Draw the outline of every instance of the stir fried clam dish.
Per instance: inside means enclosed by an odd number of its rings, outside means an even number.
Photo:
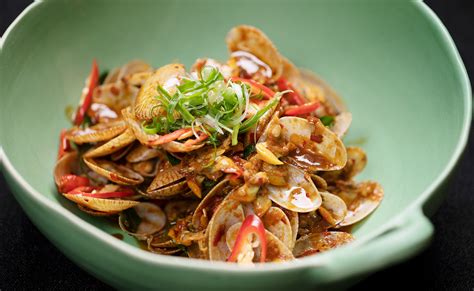
[[[367,162],[366,154],[360,147],[346,147],[341,140],[351,124],[352,117],[334,92],[322,81],[309,72],[299,69],[280,53],[266,35],[254,27],[243,25],[232,28],[225,39],[231,56],[226,62],[205,58],[198,59],[188,71],[180,63],[172,63],[156,69],[141,61],[133,61],[101,75],[95,60],[82,94],[79,107],[71,117],[73,127],[61,132],[58,158],[53,175],[60,194],[78,205],[79,209],[93,216],[105,216],[116,220],[121,229],[143,243],[151,252],[217,261],[244,263],[275,262],[291,260],[329,250],[354,240],[347,227],[361,221],[377,208],[383,197],[383,189],[376,181],[355,182],[354,177],[363,170]]]

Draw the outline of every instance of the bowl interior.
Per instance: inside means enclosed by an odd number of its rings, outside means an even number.
[[[112,5],[107,1],[97,1],[93,4],[77,1],[72,2],[46,1],[33,9],[10,33],[1,52],[1,139],[3,149],[18,172],[37,190],[55,203],[59,203],[85,220],[109,233],[120,232],[113,221],[83,215],[75,206],[58,195],[52,179],[52,172],[56,156],[60,129],[69,126],[64,113],[66,105],[76,105],[93,57],[97,59],[102,69],[110,69],[133,59],[144,59],[156,67],[178,60],[189,67],[196,58],[205,56],[225,60],[227,55],[224,37],[231,27],[238,24],[253,24],[269,35],[281,52],[299,66],[307,68],[317,73],[342,95],[353,115],[354,120],[345,144],[362,146],[368,153],[369,165],[359,179],[372,179],[380,182],[385,189],[385,198],[380,208],[368,219],[354,229],[356,237],[362,238],[382,226],[416,200],[445,167],[458,142],[464,118],[463,85],[457,64],[453,63],[447,46],[427,18],[408,1],[394,1],[389,3],[316,1],[273,1],[270,9],[267,1],[204,1],[197,3],[189,1],[149,1],[138,4],[119,2]],[[135,240],[125,235],[125,242],[135,245]]]

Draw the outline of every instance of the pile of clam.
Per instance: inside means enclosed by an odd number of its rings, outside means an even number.
[[[377,182],[355,182],[354,177],[363,170],[367,162],[366,154],[360,147],[345,147],[341,139],[348,129],[352,118],[334,92],[324,83],[308,72],[299,69],[279,53],[271,41],[258,29],[248,26],[237,26],[230,31],[226,39],[231,55],[226,64],[210,59],[198,59],[188,74],[182,64],[168,64],[156,70],[144,62],[134,61],[110,72],[102,83],[92,92],[92,104],[87,112],[93,122],[88,126],[76,126],[65,132],[65,139],[74,145],[64,152],[58,160],[54,172],[55,182],[63,196],[77,204],[80,209],[94,216],[116,216],[121,229],[146,244],[149,250],[158,254],[183,256],[216,261],[226,261],[235,254],[235,261],[241,263],[286,261],[325,251],[353,241],[347,227],[361,221],[377,208],[383,197],[383,189]],[[214,66],[227,78],[244,76],[262,84],[274,84],[283,77],[308,101],[317,101],[321,106],[312,114],[301,116],[286,116],[283,102],[263,115],[250,133],[240,137],[238,145],[231,145],[229,136],[222,135],[217,147],[208,143],[203,135],[188,129],[177,130],[174,137],[146,133],[142,125],[165,113],[156,97],[158,84],[172,94],[183,77],[197,72],[204,66]],[[252,216],[262,231],[243,237],[243,227]],[[328,115],[334,116],[334,122],[327,127],[317,118]],[[244,148],[254,144],[254,151],[244,155]],[[67,180],[75,180],[74,187],[68,187]],[[233,253],[238,243],[238,255]]]

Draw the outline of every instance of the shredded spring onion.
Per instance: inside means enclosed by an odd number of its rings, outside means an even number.
[[[250,101],[251,93],[250,87],[246,84],[241,82],[225,81],[218,69],[212,66],[205,66],[197,75],[190,75],[182,79],[175,93],[171,94],[161,86],[157,87],[158,98],[167,115],[156,118],[151,122],[146,122],[141,125],[146,134],[165,134],[181,128],[192,128],[194,136],[198,137],[197,130],[203,131],[210,136],[208,143],[214,143],[217,139],[217,134],[223,135],[227,132],[232,138],[232,145],[237,144],[239,134],[247,131],[254,126],[262,115],[278,103],[282,94],[277,95],[262,108],[258,110],[252,117],[248,118],[252,105]],[[260,96],[252,96],[257,98]]]

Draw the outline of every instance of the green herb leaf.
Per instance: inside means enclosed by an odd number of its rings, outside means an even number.
[[[323,125],[327,126],[331,126],[334,122],[335,118],[334,116],[324,116],[320,118],[320,119],[323,124]]]
[[[240,125],[241,124],[238,124],[234,126],[232,132],[232,144],[233,146],[237,145],[238,141],[238,136]]]
[[[255,115],[248,119],[243,122],[240,131],[242,133],[246,132],[254,126],[255,126],[259,119],[270,109],[276,105],[277,105],[280,100],[280,98],[279,97],[275,97],[269,102],[268,102],[266,106],[258,111]]]
[[[243,155],[244,159],[247,159],[250,155],[256,151],[256,148],[254,144],[250,144],[248,145],[244,148]]]

